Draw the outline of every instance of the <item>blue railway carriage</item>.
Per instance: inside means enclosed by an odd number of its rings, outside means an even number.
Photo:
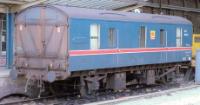
[[[154,84],[159,80],[168,81],[172,79],[171,77],[186,73],[182,68],[190,65],[191,58],[192,30],[192,23],[184,18],[175,16],[170,16],[153,14],[135,13],[119,12],[87,9],[54,5],[50,6],[38,5],[26,9],[20,12],[16,17],[15,22],[16,26],[15,41],[15,60],[14,62],[15,68],[11,73],[14,78],[22,76],[32,80],[43,80],[51,83],[62,80],[66,80],[70,78],[74,78],[80,80],[80,91],[85,89],[90,92],[94,90],[97,90],[102,87],[117,90],[125,89],[127,85],[141,83],[150,84]]]

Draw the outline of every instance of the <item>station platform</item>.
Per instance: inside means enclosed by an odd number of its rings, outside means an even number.
[[[0,67],[0,78],[7,77],[9,76],[10,69],[8,69],[5,67]]]
[[[88,104],[85,105],[200,105],[200,85],[195,85],[194,83],[194,85],[182,88],[173,89],[159,92],[147,94],[145,95],[135,96],[123,97],[118,99],[107,101],[99,102]]]

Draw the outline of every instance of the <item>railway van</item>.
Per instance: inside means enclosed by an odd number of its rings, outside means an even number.
[[[153,14],[99,10],[53,5],[37,5],[28,8],[18,13],[15,19],[15,38],[14,42],[15,49],[14,56],[13,69],[10,74],[13,79],[22,78],[27,81],[25,89],[27,91],[31,89],[40,89],[39,94],[51,87],[51,90],[59,90],[63,92],[75,90],[80,92],[81,95],[90,94],[102,89],[109,89],[117,91],[126,89],[128,86],[136,84],[144,84],[149,85],[174,81],[178,78],[182,77],[185,78],[189,70],[192,57],[192,23],[188,20],[182,17]]]

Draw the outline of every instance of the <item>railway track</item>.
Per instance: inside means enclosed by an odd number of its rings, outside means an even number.
[[[115,92],[111,91],[99,92],[98,94],[89,96],[84,98],[82,98],[77,94],[72,96],[71,94],[68,94],[56,96],[51,96],[36,98],[32,99],[18,100],[10,102],[6,102],[0,103],[0,105],[75,105],[73,104],[79,105],[83,104],[92,105],[97,105],[95,104],[102,105],[112,105],[121,101],[133,100],[134,99],[135,100],[143,98],[149,98],[163,95],[172,93],[172,92],[185,90],[195,88],[200,86],[196,85],[192,83],[192,85],[190,84],[185,84],[182,86],[175,84],[160,85],[152,86],[143,86],[129,87],[129,89],[121,92]],[[87,104],[90,103],[92,104]]]
[[[64,97],[69,97],[72,95],[70,94],[64,94],[66,95],[61,95],[51,96],[41,97],[29,99],[21,100],[18,101],[18,100],[13,101],[13,100],[10,102],[4,102],[0,103],[0,105],[23,105],[23,104],[27,105],[27,103],[35,102],[34,105],[38,105],[36,104],[37,102],[40,103],[40,101],[48,100],[52,100],[57,99]],[[51,105],[58,105],[58,103],[53,104],[55,103],[51,103]],[[18,98],[20,98],[19,95]]]
[[[38,101],[44,99],[54,98],[52,97],[54,96],[50,96],[48,97],[43,97],[30,99],[17,101],[7,102],[0,103],[0,105],[13,105],[27,103],[25,102]]]

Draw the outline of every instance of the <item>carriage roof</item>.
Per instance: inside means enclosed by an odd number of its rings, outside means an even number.
[[[172,16],[153,14],[141,13],[125,12],[115,11],[101,10],[89,9],[73,7],[64,6],[57,5],[53,5],[49,6],[45,6],[50,8],[46,8],[46,13],[50,14],[49,15],[49,18],[59,18],[59,14],[58,16],[54,14],[57,14],[56,10],[54,11],[51,10],[56,9],[57,9],[70,18],[93,19],[103,20],[120,21],[130,21],[137,22],[152,23],[156,23],[175,24],[187,24],[192,25],[192,23],[188,20],[182,17],[176,16]],[[39,15],[34,15],[32,14],[37,14],[39,9],[43,7],[45,7],[40,5],[38,6],[36,6],[30,7],[19,13],[19,20],[24,21],[28,21],[24,18],[31,18],[31,19],[38,16]]]

